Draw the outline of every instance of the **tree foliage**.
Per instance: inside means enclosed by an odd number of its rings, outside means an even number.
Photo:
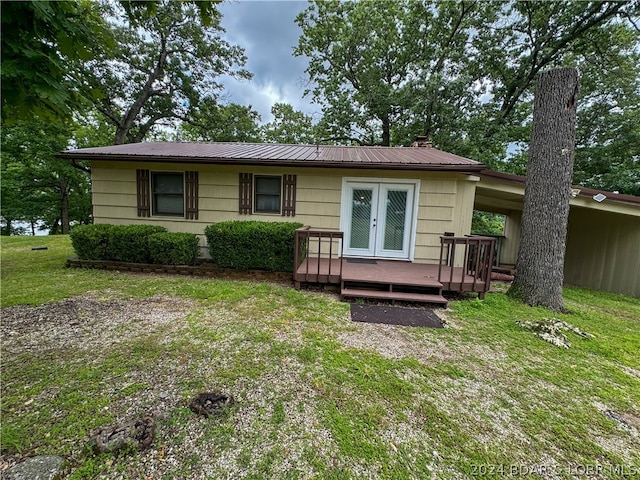
[[[474,210],[473,213],[471,231],[472,234],[497,235],[504,235],[505,218],[504,215],[484,211]]]
[[[34,121],[30,122],[17,122],[2,129],[2,193],[0,208],[6,234],[15,233],[15,222],[25,222],[47,228],[53,233],[69,233],[71,223],[86,223],[90,221],[91,209],[90,178],[87,173],[74,167],[66,161],[55,158],[55,154],[66,148],[69,141],[69,132],[65,127],[55,124]]]
[[[584,46],[579,49],[585,53],[576,57],[575,62],[581,73],[581,100],[578,111],[577,148],[574,169],[574,183],[593,188],[636,195],[640,196],[640,48],[638,44],[639,34],[619,24],[602,31],[594,32],[583,40]]]
[[[3,2],[1,10],[1,39],[2,67],[1,72],[2,122],[39,120],[53,122],[67,122],[81,107],[83,99],[71,74],[71,64],[88,61],[101,51],[113,49],[116,43],[112,32],[102,14],[99,2],[81,1],[25,0]],[[154,17],[165,3],[161,0],[131,1],[122,0],[113,8],[122,8],[131,22],[139,22]],[[220,0],[189,0],[182,2],[195,9],[202,24],[216,26],[219,16],[216,7]]]
[[[525,167],[532,116],[533,83],[538,73],[548,68],[575,65],[589,75],[580,112],[575,182],[630,193],[638,193],[640,172],[637,150],[640,64],[640,39],[639,32],[640,2],[595,1],[591,2],[483,2],[471,1],[441,2],[426,0],[339,2],[314,1],[296,19],[303,32],[294,53],[310,57],[307,73],[311,82],[307,93],[322,106],[324,117],[319,124],[334,137],[363,144],[409,145],[417,135],[427,135],[438,148],[479,160],[491,168],[523,174]]]
[[[271,109],[271,113],[274,117],[273,121],[269,122],[263,126],[263,137],[264,141],[272,143],[299,144],[309,144],[317,141],[315,130],[310,116],[294,109],[290,104],[282,103],[275,103]]]
[[[314,125],[310,116],[294,109],[290,104],[282,103],[275,103],[270,110],[275,119],[263,125],[258,125],[261,119],[260,115],[249,106],[245,107],[234,103],[220,105],[213,101],[203,101],[196,109],[189,123],[184,123],[180,128],[180,138],[192,141],[253,142],[286,143],[291,144],[312,143],[317,141],[318,129]]]
[[[262,138],[259,123],[261,119],[260,114],[249,106],[243,106],[237,103],[219,104],[212,99],[204,99],[193,113],[190,121],[181,125],[179,134],[181,139],[192,141],[233,142],[261,142]]]
[[[90,61],[76,67],[75,77],[83,93],[115,128],[114,144],[140,142],[158,125],[172,126],[177,120],[189,121],[196,107],[204,99],[214,99],[222,87],[217,79],[222,74],[249,79],[250,73],[241,68],[246,60],[242,49],[227,43],[221,36],[220,15],[216,12],[207,26],[202,22],[195,7],[189,3],[164,1],[156,3],[154,16],[140,15],[132,18],[115,9],[110,9],[108,16],[117,45],[116,49],[104,49]]]
[[[92,58],[96,47],[110,48],[112,44],[105,23],[98,14],[94,4],[90,2],[48,1],[32,0],[3,2],[1,10],[1,43],[2,61],[1,76],[2,122],[29,121],[35,117],[48,121],[69,120],[79,101],[68,75],[70,61],[86,61]]]
[[[360,137],[362,142],[391,145],[391,129],[406,108],[407,100],[403,86],[411,73],[410,68],[418,57],[404,4],[392,1],[376,2],[343,2],[335,1],[315,1],[296,20],[303,33],[295,50],[295,55],[307,55],[310,59],[307,73],[315,85],[311,92],[314,100],[322,105],[326,129],[335,137]]]

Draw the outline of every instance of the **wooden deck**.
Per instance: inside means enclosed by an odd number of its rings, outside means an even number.
[[[447,305],[447,299],[443,296],[443,292],[477,292],[482,299],[490,287],[490,274],[493,255],[494,240],[480,237],[458,237],[442,236],[440,264],[426,264],[403,261],[343,257],[341,248],[331,246],[338,240],[342,240],[342,232],[328,232],[306,228],[297,230],[296,243],[294,280],[297,289],[303,283],[335,284],[340,286],[341,296],[348,297],[407,301]],[[449,266],[455,264],[456,250],[458,246],[464,251],[457,256],[467,268]],[[313,251],[310,247],[316,247]]]
[[[440,273],[443,280],[438,280],[439,266],[432,264],[421,264],[402,261],[350,259],[324,259],[310,258],[303,261],[296,271],[297,282],[307,282],[339,285],[342,295],[346,297],[372,298],[431,303],[446,305],[447,301],[442,292],[476,292],[481,293],[485,291],[485,282],[477,279],[472,275],[464,274],[463,268],[443,266]]]

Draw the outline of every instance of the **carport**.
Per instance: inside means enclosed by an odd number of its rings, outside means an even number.
[[[573,186],[570,208],[564,274],[566,284],[640,297],[640,197]],[[525,184],[525,177],[488,170],[482,170],[476,189],[474,209],[505,215],[505,229],[497,265],[508,268],[515,266],[520,240],[520,226],[522,214]]]

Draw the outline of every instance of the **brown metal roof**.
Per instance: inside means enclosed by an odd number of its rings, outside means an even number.
[[[640,205],[640,197],[632,195],[615,193],[602,190],[598,190],[580,186],[573,186],[574,189],[579,190],[578,196],[591,197],[600,193],[604,194],[611,200],[639,205]],[[492,178],[497,180],[520,184],[524,185],[527,177],[518,175],[485,169],[480,172],[480,177]]]
[[[482,170],[484,166],[478,162],[433,148],[405,147],[362,147],[244,143],[152,142],[138,143],[63,151],[58,157],[73,160],[94,160],[226,164],[317,167],[326,168],[367,168],[421,170],[452,170],[474,172]]]

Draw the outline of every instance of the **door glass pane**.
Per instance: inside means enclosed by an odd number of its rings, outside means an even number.
[[[351,233],[349,242],[349,248],[356,248],[369,249],[370,243],[371,214],[372,202],[372,189],[354,189],[352,197]]]
[[[383,248],[386,250],[403,250],[405,230],[405,222],[407,206],[407,190],[388,190],[386,201],[386,221],[384,235],[384,244]]]

